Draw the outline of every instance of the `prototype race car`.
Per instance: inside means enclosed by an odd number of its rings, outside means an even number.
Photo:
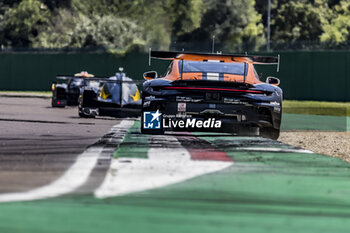
[[[100,82],[98,86],[88,84],[80,89],[81,90],[78,109],[80,117],[91,118],[98,116],[127,117],[137,117],[140,115],[141,107],[141,95],[135,81],[128,77],[123,72],[123,68],[119,68],[119,72],[114,76],[106,79],[90,79],[90,82],[95,81]]]
[[[52,85],[52,99],[51,103],[52,107],[64,107],[68,105],[70,106],[74,105],[78,105],[78,100],[80,92],[80,88],[85,85],[84,84],[84,79],[93,77],[95,76],[85,71],[81,71],[83,72],[78,73],[73,76],[69,76],[63,75],[56,76],[57,81],[53,82]]]
[[[172,60],[163,78],[158,78],[157,72],[153,71],[143,73],[146,80],[143,85],[141,125],[141,132],[151,134],[161,134],[165,131],[206,131],[225,132],[243,136],[260,136],[275,139],[279,138],[281,120],[282,96],[282,90],[278,87],[280,80],[274,77],[268,77],[265,82],[260,81],[253,64],[274,64],[279,66],[279,57],[255,56],[238,55],[177,52],[151,51],[150,58]]]

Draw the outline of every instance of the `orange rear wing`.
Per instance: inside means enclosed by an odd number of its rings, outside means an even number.
[[[266,65],[277,65],[277,72],[279,71],[280,55],[276,56],[258,56],[252,55],[230,54],[200,53],[192,52],[188,52],[180,51],[182,52],[168,51],[152,51],[150,48],[149,53],[149,66],[151,63],[151,58],[157,59],[170,60],[182,60],[203,61],[207,61],[230,62],[235,62],[246,63]]]

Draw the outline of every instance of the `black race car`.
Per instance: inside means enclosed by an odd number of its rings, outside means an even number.
[[[78,111],[80,117],[91,118],[98,116],[125,117],[137,117],[140,115],[141,107],[141,95],[137,86],[137,82],[128,77],[122,72],[122,68],[120,68],[120,72],[114,76],[106,79],[89,79],[90,83],[86,82],[86,85],[81,88],[79,100]],[[90,82],[98,82],[98,85],[91,85]]]
[[[153,58],[172,60],[164,77],[158,78],[157,72],[151,71],[144,74],[146,81],[143,85],[141,128],[141,133],[161,134],[165,131],[206,131],[225,132],[243,136],[260,136],[275,139],[279,138],[281,120],[282,102],[282,90],[278,87],[279,79],[272,77],[268,77],[265,83],[261,81],[254,68],[254,64],[274,64],[279,66],[279,57],[254,56],[223,54],[218,54],[152,51],[149,55]]]
[[[78,105],[78,100],[80,93],[80,88],[85,85],[83,81],[87,78],[95,77],[93,75],[83,71],[83,72],[75,74],[74,76],[64,75],[60,75],[56,76],[56,81],[52,83],[52,101],[51,103],[52,107],[64,107],[68,105],[71,106]]]

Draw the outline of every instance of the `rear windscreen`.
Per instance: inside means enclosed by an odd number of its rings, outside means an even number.
[[[83,78],[77,78],[75,77],[71,79],[68,85],[70,89],[71,88],[78,87],[82,86],[83,82]]]
[[[191,61],[179,61],[179,68],[180,72],[185,73],[220,73],[238,75],[244,75],[245,71],[244,72],[245,67],[244,63],[233,63],[215,62],[211,62]]]

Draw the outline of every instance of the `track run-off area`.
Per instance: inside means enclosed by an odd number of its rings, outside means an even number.
[[[140,121],[136,119],[72,119],[68,115],[76,110],[59,109],[50,115],[52,110],[48,108],[39,114],[55,119],[45,119],[8,113],[0,117],[0,124],[25,124],[18,131],[30,132],[32,125],[40,124],[55,128],[48,133],[46,129],[41,132],[34,130],[30,138],[21,137],[9,129],[8,134],[14,133],[12,137],[1,135],[0,142],[2,146],[0,157],[6,172],[0,170],[0,175],[9,179],[9,183],[17,183],[16,187],[7,184],[5,178],[1,178],[0,209],[0,232],[185,232],[348,232],[350,225],[350,165],[339,159],[314,153],[273,140],[251,137],[236,137],[226,134],[200,133],[167,133],[163,135],[144,135],[139,132]],[[57,111],[67,112],[67,116],[62,116],[62,121],[53,117]],[[42,109],[47,100],[37,100],[40,104],[35,108]],[[48,140],[43,147],[29,145]],[[64,139],[72,134],[81,137],[72,144],[75,138]],[[26,140],[32,140],[28,145],[22,146]],[[18,169],[10,169],[11,164],[15,164]],[[64,130],[73,130],[66,134]],[[10,113],[18,111],[9,109]],[[41,155],[39,160],[35,154]]]

